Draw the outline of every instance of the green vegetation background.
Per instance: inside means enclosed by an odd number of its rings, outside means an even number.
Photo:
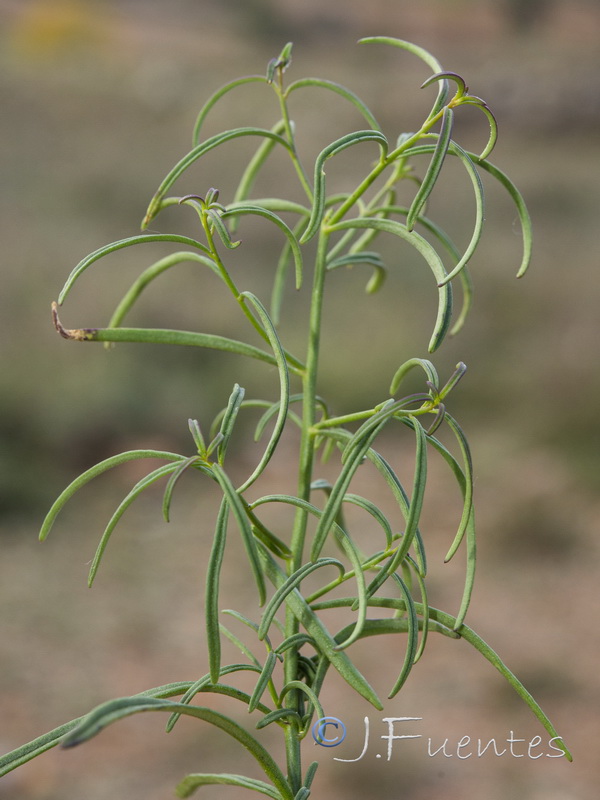
[[[435,357],[442,376],[463,359],[470,369],[451,402],[471,438],[476,462],[481,568],[470,623],[497,649],[542,703],[574,752],[575,762],[510,758],[430,759],[416,743],[398,746],[393,762],[375,761],[375,750],[358,764],[338,764],[326,750],[313,793],[322,797],[498,798],[590,800],[600,775],[595,754],[600,643],[594,619],[599,561],[598,284],[600,194],[598,49],[600,14],[596,0],[502,2],[463,0],[300,2],[289,0],[148,1],[0,0],[0,225],[1,257],[0,486],[0,750],[7,750],[106,699],[203,673],[200,577],[215,502],[201,482],[183,482],[170,527],[161,523],[159,494],[139,503],[122,523],[93,593],[85,588],[86,567],[110,511],[138,475],[132,466],[98,482],[73,502],[44,546],[36,545],[37,528],[52,499],[77,472],[109,454],[134,447],[188,448],[187,418],[211,419],[237,380],[255,395],[265,379],[262,368],[210,354],[129,345],[107,350],[60,340],[50,325],[50,305],[75,262],[94,248],[137,232],[147,202],[166,171],[188,149],[195,113],[212,90],[238,75],[261,71],[287,40],[295,41],[293,76],[317,75],[341,81],[362,95],[385,126],[409,131],[429,100],[417,89],[427,74],[411,57],[355,47],[358,36],[384,34],[409,39],[427,48],[490,103],[500,122],[500,144],[491,159],[512,176],[528,201],[534,222],[534,258],[530,274],[518,283],[514,278],[520,246],[513,211],[499,190],[488,187],[488,224],[481,252],[472,264],[477,303],[464,331]],[[158,719],[129,720],[75,753],[54,752],[0,781],[1,800],[106,800],[113,797],[163,799],[186,770],[239,769],[240,756],[193,723],[165,738]],[[325,352],[322,394],[341,393],[340,412],[383,397],[395,366],[413,355],[424,355],[435,299],[428,275],[403,254],[388,252],[392,278],[380,296],[363,297],[364,274],[337,277],[326,303],[331,348]],[[494,673],[456,642],[434,643],[387,715],[424,717],[422,733],[437,740],[541,733]],[[137,321],[241,335],[204,277],[184,267],[149,291]],[[121,291],[153,256],[141,249],[104,260],[83,280],[62,311],[66,327],[104,325]],[[469,235],[473,205],[459,172],[433,197],[431,211],[464,241]],[[354,118],[329,100],[322,107],[306,101],[297,111],[308,120],[307,152],[316,152],[332,137],[350,130]],[[251,287],[267,286],[275,247],[248,232],[234,258]],[[247,151],[232,145],[227,163],[215,160],[197,170],[199,194],[215,184],[225,196]],[[342,688],[333,684],[326,711],[348,720],[353,731],[344,758],[360,751],[364,707],[348,709]],[[452,502],[452,491],[434,471],[428,520],[442,557],[449,535],[436,512]],[[239,108],[224,104],[215,121],[231,126],[258,119],[260,98],[251,92]],[[453,603],[452,567],[433,564],[435,604]],[[460,120],[462,138],[476,149],[486,136],[481,116],[466,109]],[[385,661],[397,657],[394,642],[370,656],[377,685],[385,686]],[[292,338],[303,303],[290,295],[284,326]],[[233,604],[245,595],[234,566],[225,593]],[[168,219],[182,233],[194,224],[180,211]],[[355,165],[340,161],[335,177],[342,186]],[[370,715],[374,739],[386,731],[379,718]],[[384,359],[372,346],[373,337],[389,348]],[[285,452],[272,475],[285,472]]]

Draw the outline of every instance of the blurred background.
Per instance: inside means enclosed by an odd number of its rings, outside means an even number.
[[[53,499],[77,473],[110,454],[139,446],[191,452],[187,418],[196,417],[206,426],[238,380],[252,396],[274,396],[273,374],[233,357],[127,344],[113,349],[64,342],[51,328],[49,307],[73,266],[90,250],[136,233],[150,197],[171,166],[189,149],[196,112],[216,87],[243,74],[262,73],[288,40],[295,42],[290,79],[314,75],[340,81],[363,97],[391,136],[416,127],[432,96],[417,89],[429,73],[415,58],[392,49],[354,45],[360,36],[386,34],[425,46],[490,104],[500,122],[500,142],[491,160],[510,174],[525,196],[534,221],[534,260],[527,278],[516,282],[520,241],[515,213],[502,190],[486,181],[488,223],[480,252],[472,263],[477,302],[464,331],[441,348],[434,361],[443,377],[462,359],[470,369],[452,398],[452,408],[470,437],[476,463],[481,565],[469,623],[496,649],[536,696],[574,752],[575,761],[486,756],[480,759],[430,758],[418,741],[399,745],[389,763],[371,753],[358,763],[333,762],[333,753],[306,746],[306,759],[321,758],[314,797],[351,798],[586,800],[596,796],[600,641],[596,621],[599,555],[598,290],[600,175],[600,8],[596,0],[329,0],[119,0],[0,0],[0,218],[2,249],[0,412],[0,750],[4,752],[109,698],[205,673],[201,612],[203,567],[217,500],[206,484],[186,477],[178,486],[170,527],[160,521],[160,490],[141,499],[120,525],[92,593],[85,586],[87,567],[111,510],[143,472],[128,466],[90,485],[66,509],[45,546],[36,544],[38,527]],[[70,753],[54,751],[0,780],[0,798],[30,800],[165,798],[186,772],[243,769],[218,735],[186,720],[167,738],[159,720],[135,718]],[[430,277],[408,253],[400,273],[390,249],[391,282],[380,295],[364,297],[364,274],[335,275],[326,308],[328,345],[324,355],[320,392],[343,397],[335,411],[348,411],[385,398],[390,377],[402,360],[425,354],[436,303]],[[379,715],[352,701],[333,679],[325,709],[345,719],[353,732],[341,757],[354,758],[362,747],[364,714],[370,715],[374,741],[385,732],[382,716],[422,716],[423,733],[435,741],[545,734],[492,668],[461,641],[433,642],[401,694]],[[229,306],[214,299],[212,281],[185,264],[149,290],[132,322],[245,335]],[[165,251],[117,253],[92,268],[73,292],[61,315],[67,327],[103,326],[133,276]],[[453,525],[454,488],[441,467],[433,465],[426,524],[432,544],[432,603],[454,610],[461,565],[441,566]],[[338,135],[364,125],[335,98],[299,93],[295,113],[309,157]],[[464,245],[471,234],[473,204],[468,182],[452,164],[445,185],[432,197],[430,213]],[[244,246],[232,253],[242,287],[265,292],[279,241],[241,227]],[[250,149],[240,143],[197,168],[187,185],[200,195],[216,184],[225,200]],[[277,110],[253,88],[221,103],[210,126],[272,125]],[[359,653],[376,687],[385,694],[400,651],[397,642],[383,641]],[[483,116],[466,107],[458,116],[456,137],[470,149],[480,149],[488,136]],[[299,351],[305,296],[288,295],[282,330]],[[157,229],[194,234],[193,218],[181,209],[158,219]],[[247,602],[232,551],[223,604]],[[332,180],[353,185],[354,155],[331,167]],[[285,474],[292,441],[270,473],[277,480]],[[241,435],[241,469],[247,471],[254,453]],[[208,789],[215,796],[234,797],[234,789]]]

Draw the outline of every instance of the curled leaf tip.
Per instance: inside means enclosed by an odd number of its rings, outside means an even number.
[[[197,200],[204,204],[204,199],[200,195],[194,194],[189,194],[184,196],[179,199],[178,204],[181,205],[191,200]]]
[[[92,339],[96,329],[66,329],[62,324],[58,315],[58,303],[53,300],[52,307],[52,318],[55,329],[62,337],[69,340],[84,341]]]
[[[468,93],[468,88],[463,78],[457,73],[450,71],[443,71],[434,74],[424,81],[420,88],[425,88],[435,82],[447,79],[454,81],[457,85],[457,95],[460,97]]]

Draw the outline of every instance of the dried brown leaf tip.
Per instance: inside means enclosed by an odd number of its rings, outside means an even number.
[[[71,340],[84,341],[93,339],[94,329],[66,329],[61,322],[58,315],[58,304],[53,300],[52,307],[52,318],[55,329],[63,338]]]

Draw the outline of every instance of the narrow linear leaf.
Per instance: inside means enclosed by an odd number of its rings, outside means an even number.
[[[409,415],[402,417],[402,421],[414,430],[416,435],[415,472],[413,483],[413,494],[409,504],[403,489],[401,493],[403,501],[402,506],[406,514],[406,528],[402,542],[398,547],[395,554],[391,559],[388,570],[388,574],[395,572],[404,559],[417,534],[419,520],[422,508],[426,483],[427,469],[426,434],[423,428],[416,418]],[[380,413],[379,429],[388,421],[397,415],[396,404],[392,404],[388,407],[384,407]],[[356,446],[356,433],[346,445],[345,452],[352,446]],[[367,433],[372,427],[372,420],[367,420],[364,426]],[[318,532],[315,533],[315,539]]]
[[[407,633],[411,622],[406,618],[396,618],[367,619],[361,633],[361,639],[373,636]],[[321,610],[351,606],[355,598],[337,598],[313,604],[316,610]],[[403,601],[398,598],[386,598],[374,597],[369,599],[369,606],[398,609],[403,607]],[[321,658],[318,664],[317,673],[313,682],[313,689],[318,692],[321,690],[329,665],[327,658]],[[438,632],[450,638],[461,639],[460,635],[440,622],[430,619],[428,623],[429,632]],[[353,626],[348,625],[336,634],[336,640],[342,641],[348,634]],[[424,623],[422,619],[417,619],[418,627],[422,629]],[[418,604],[415,604],[416,610],[418,610]]]
[[[205,441],[198,420],[192,419],[188,419],[188,427],[189,429],[199,454],[205,454],[207,450]]]
[[[209,431],[209,436],[214,437],[219,430],[228,407],[223,407],[216,415],[213,419]],[[257,399],[251,400],[244,400],[241,405],[241,407],[248,408],[269,408],[272,404],[270,401]]]
[[[293,634],[285,639],[277,646],[276,651],[279,653],[283,653],[290,648],[299,649],[305,644],[310,644],[314,649],[315,644],[311,637],[308,634],[300,632],[301,633]]]
[[[264,406],[266,410],[257,423],[254,434],[254,440],[259,441],[262,436],[267,425],[272,418],[279,412],[280,406],[280,401],[271,402],[265,401]],[[290,395],[288,404],[296,403],[303,400],[303,393]],[[288,410],[288,416],[290,419],[294,418],[301,429],[302,425],[301,418]],[[324,408],[321,398],[316,397],[316,402]]]
[[[64,338],[80,341],[115,342],[129,342],[201,347],[219,350],[249,357],[276,366],[277,361],[274,355],[247,343],[213,334],[166,329],[147,328],[99,328],[65,329],[55,315],[55,325]],[[298,374],[301,370],[292,364],[289,369]]]
[[[429,631],[439,632],[451,638],[463,638],[486,658],[506,680],[531,710],[564,753],[567,760],[572,761],[572,755],[559,734],[539,705],[523,685],[509,669],[495,651],[474,631],[464,623],[458,632],[454,630],[456,619],[449,614],[431,606],[429,608],[430,616]],[[406,632],[409,623],[404,619],[380,619],[376,620],[367,620],[362,632],[361,638],[385,633]],[[334,599],[313,604],[316,610],[327,609],[351,606],[355,598],[348,597]],[[374,597],[369,599],[369,605],[394,608],[401,601],[391,599]],[[347,628],[337,633],[335,638],[342,639],[347,633]],[[424,611],[420,603],[415,603],[415,609],[419,615]]]
[[[265,526],[263,522],[257,518],[251,510],[246,510],[251,521],[253,533],[273,554],[283,559],[288,559],[292,557],[292,552],[287,544],[284,542]]]
[[[422,618],[422,638],[414,657],[413,663],[416,664],[423,655],[427,641],[430,625],[430,619],[428,597],[426,586],[417,564],[411,556],[407,556],[406,562],[412,569],[419,587],[419,591],[421,598]]]
[[[297,712],[287,708],[280,708],[268,713],[256,723],[256,729],[263,729],[273,722],[278,722],[281,720],[289,720],[290,723],[294,725],[299,729],[301,723],[301,719]]]
[[[269,682],[271,680],[274,669],[277,663],[277,653],[271,650],[267,655],[263,668],[249,702],[248,711],[251,712],[256,709]]]
[[[454,82],[457,86],[456,94],[452,101],[455,102],[459,99],[462,99],[468,89],[464,80],[459,74],[451,71],[442,71],[431,76],[422,83],[421,88],[425,88],[435,82],[441,81],[447,78]]]
[[[154,234],[150,233],[134,236],[108,244],[92,252],[78,263],[72,271],[59,295],[58,304],[62,305],[74,283],[88,267],[106,255],[121,249],[140,244],[156,242],[170,242],[188,245],[201,250],[206,256],[210,257],[210,251],[204,244],[190,237],[173,234]]]
[[[306,564],[298,569],[278,588],[265,607],[259,628],[257,633],[259,640],[263,640],[267,634],[272,621],[277,611],[285,600],[288,594],[298,586],[304,578],[318,569],[327,566],[336,566],[342,576],[345,572],[345,567],[340,561],[334,558],[322,558],[315,562]]]
[[[299,679],[303,680],[310,686],[312,686],[312,682],[316,673],[316,666],[313,658],[299,653],[298,658],[298,671]]]
[[[328,227],[330,232],[355,228],[360,229],[373,229],[392,234],[406,241],[421,254],[429,266],[436,280],[439,293],[438,312],[433,334],[429,344],[429,352],[434,352],[442,342],[449,328],[452,311],[452,294],[450,285],[445,280],[447,276],[442,260],[430,243],[419,234],[414,231],[409,231],[405,225],[394,220],[371,217],[345,220]]]
[[[149,223],[160,212],[162,200],[176,181],[190,166],[207,153],[225,143],[241,137],[254,136],[270,139],[283,146],[286,150],[290,150],[290,145],[283,137],[269,130],[252,127],[241,127],[217,134],[197,145],[176,164],[161,183],[151,201],[141,227],[146,228]]]
[[[40,541],[44,541],[47,537],[57,516],[68,501],[79,489],[96,477],[112,468],[133,460],[152,458],[174,462],[180,462],[184,456],[166,451],[148,450],[133,450],[110,457],[106,459],[87,470],[66,487],[54,503],[43,522],[39,536]]]
[[[463,377],[467,370],[467,365],[463,362],[458,362],[453,372],[450,377],[444,385],[439,391],[439,394],[442,399],[446,397],[455,387]]]
[[[426,50],[410,42],[392,37],[378,36],[366,37],[359,40],[359,44],[366,43],[380,43],[390,45],[407,51],[421,59],[434,73],[444,72],[442,66],[438,60]],[[449,88],[447,80],[440,81],[436,102],[429,115],[429,120],[443,108],[449,93]]]
[[[201,787],[207,785],[231,785],[255,791],[267,796],[276,800],[281,800],[281,794],[270,785],[262,781],[235,774],[225,773],[217,774],[207,773],[205,774],[191,774],[187,776],[176,787],[176,795],[181,798],[186,798],[191,796]]]
[[[357,619],[353,630],[350,634],[347,639],[338,644],[338,650],[344,650],[357,640],[364,625],[368,608],[367,605],[367,596],[365,576],[359,552],[352,539],[340,525],[335,525],[334,530],[336,539],[338,543],[344,551],[353,567],[356,582],[357,600],[356,608],[357,612]]]
[[[431,161],[422,182],[409,210],[406,221],[406,225],[409,231],[413,230],[415,223],[438,179],[450,145],[453,125],[453,111],[446,106],[443,113],[441,127]]]
[[[242,703],[246,706],[250,705],[251,696],[246,692],[236,687],[220,683],[210,683],[205,685],[195,693],[200,692],[221,695],[238,701]],[[264,714],[270,711],[269,707],[259,701],[256,706],[257,710]],[[170,720],[174,717],[180,717],[180,712],[174,712],[169,719]]]
[[[446,563],[450,560],[457,550],[467,527],[468,522],[472,514],[473,498],[473,470],[472,459],[468,442],[464,433],[454,418],[448,414],[446,414],[445,420],[452,431],[458,443],[462,456],[464,468],[463,473],[465,481],[464,484],[464,499],[462,516],[456,536],[445,558]]]
[[[174,464],[169,464],[161,466],[140,480],[132,489],[119,505],[111,517],[103,533],[99,543],[90,568],[88,576],[88,585],[91,589],[102,558],[111,536],[117,524],[127,509],[141,493],[153,483],[163,477],[170,474],[179,467],[179,461]]]
[[[186,262],[196,262],[208,267],[219,277],[221,277],[220,271],[214,261],[209,257],[192,252],[177,252],[161,259],[142,272],[121,300],[110,319],[108,327],[113,328],[119,327],[127,314],[140,296],[143,291],[153,280],[166,271],[179,264]]]
[[[212,94],[202,107],[196,120],[193,130],[193,145],[196,146],[200,143],[200,135],[202,126],[208,114],[219,100],[232,90],[240,86],[252,83],[260,83],[267,84],[266,78],[261,75],[253,75],[240,78],[227,83]]]
[[[523,277],[528,268],[530,263],[532,250],[532,229],[530,216],[523,197],[517,188],[507,175],[496,166],[485,160],[478,161],[478,166],[488,173],[493,177],[506,189],[514,203],[518,214],[521,226],[523,239],[523,252],[522,261],[517,273],[517,278]],[[466,153],[471,158],[478,158],[472,153]]]
[[[405,520],[409,520],[410,506],[407,492],[392,467],[382,455],[371,446],[365,455],[374,465],[380,473],[390,489]],[[427,571],[426,555],[420,531],[417,526],[414,537],[414,544],[421,575],[425,576]],[[347,444],[352,437],[349,432],[338,429],[333,431],[324,431],[322,435],[326,437],[332,442],[337,442],[341,448],[342,443]]]
[[[278,197],[269,197],[257,198],[253,197],[251,200],[235,201],[229,204],[226,210],[232,211],[241,206],[250,205],[254,207],[257,206],[268,211],[279,213],[290,213],[306,219],[310,216],[310,209],[306,206],[298,202]]]
[[[223,214],[223,218],[235,218],[249,214],[262,217],[270,221],[278,227],[285,235],[295,263],[296,289],[300,289],[302,285],[303,273],[303,260],[300,247],[295,235],[286,223],[276,214],[272,211],[258,205],[248,204],[234,206],[233,209],[230,205]]]
[[[85,717],[83,721],[62,740],[62,747],[71,747],[81,744],[96,735],[109,725],[128,716],[143,712],[177,712],[200,719],[220,729],[243,745],[255,759],[278,791],[284,800],[292,800],[293,796],[288,783],[274,760],[266,749],[242,727],[227,717],[214,710],[197,706],[191,706],[157,698],[136,696],[118,699],[101,705]]]
[[[292,680],[287,683],[282,690],[279,698],[281,703],[288,692],[292,690],[298,690],[304,693],[309,700],[313,708],[313,713],[316,711],[320,720],[325,716],[322,706],[316,693],[312,689],[311,687],[299,680]]]
[[[265,139],[259,146],[244,171],[234,195],[234,201],[233,205],[246,202],[249,197],[257,177],[260,171],[274,149],[277,143],[274,139]],[[270,129],[275,133],[280,135],[285,132],[285,120],[280,120]],[[231,222],[231,226],[232,234],[237,228],[238,221],[235,217]]]
[[[469,606],[474,584],[476,565],[476,534],[472,494],[473,488],[472,466],[468,444],[464,435],[453,418],[449,417],[448,421],[451,426],[455,425],[457,430],[455,434],[459,441],[465,464],[465,472],[460,466],[454,457],[439,440],[427,433],[427,440],[443,457],[450,467],[459,485],[463,498],[463,510],[460,523],[452,545],[445,559],[446,562],[452,557],[466,534],[467,546],[466,571],[464,588],[457,620],[459,625],[463,622]]]
[[[374,690],[350,660],[345,652],[337,649],[337,643],[297,590],[293,590],[286,598],[286,602],[291,611],[315,642],[319,650],[334,667],[345,681],[359,694],[376,708],[382,710],[382,704]],[[261,548],[260,553],[266,574],[274,585],[278,587],[284,583],[287,577],[267,551]]]
[[[262,666],[259,661],[246,645],[246,644],[222,624],[220,624],[220,629],[224,636],[239,649],[241,653],[245,655],[257,668],[259,673],[262,669]],[[234,612],[230,609],[226,609],[222,612],[235,616],[236,612]]]
[[[341,508],[345,494],[354,475],[362,463],[372,443],[388,420],[384,418],[380,421],[362,437],[354,443],[347,453],[347,458],[326,502],[321,518],[313,537],[310,556],[313,561],[318,558]]]
[[[306,789],[310,789],[320,762],[314,761],[309,766],[306,772],[305,777],[304,783]]]
[[[466,264],[461,270],[458,276],[461,283],[462,295],[462,306],[453,325],[450,330],[449,335],[454,336],[462,329],[472,306],[474,289],[473,282]],[[447,234],[441,228],[426,217],[420,215],[418,222],[427,230],[434,235],[450,255],[452,261],[456,266],[460,261],[461,256],[458,249]]]
[[[345,642],[339,645],[339,649],[345,649],[355,640],[366,618],[367,607],[366,603],[367,597],[365,580],[360,556],[356,547],[349,536],[335,520],[332,525],[338,543],[345,553],[352,564],[353,572],[357,585],[357,607],[358,611],[354,634]],[[252,503],[253,507],[270,502],[283,502],[294,506],[321,519],[324,512],[305,500],[287,495],[268,495]],[[286,582],[285,600],[291,592],[296,590],[292,583],[295,576],[290,576]],[[304,570],[308,570],[309,564],[297,570],[299,574],[295,582],[296,586],[305,577]],[[329,559],[320,559],[313,564],[320,564],[329,563]],[[273,599],[273,603],[277,597],[278,607],[281,603],[276,592]],[[270,614],[269,625],[275,613],[276,609]],[[342,577],[345,572],[343,566],[338,562],[341,568]],[[339,519],[339,511],[335,518]],[[332,563],[336,563],[336,559],[332,559]],[[283,585],[278,588],[283,591]]]
[[[462,99],[462,104],[471,104],[481,109],[488,121],[490,128],[490,133],[488,141],[477,160],[483,160],[487,158],[493,150],[496,144],[498,136],[498,124],[496,118],[491,110],[481,98],[473,96],[469,96]]]
[[[473,295],[473,283],[467,267],[464,266],[458,276],[461,283],[462,293],[462,307],[450,331],[450,335],[456,335],[462,328],[472,305]],[[443,229],[427,217],[420,215],[416,221],[435,237],[448,253],[454,265],[458,264],[461,257],[457,247]],[[370,212],[374,214],[380,212],[384,214],[395,213],[399,214],[406,218],[409,209],[403,206],[392,205],[374,208]]]
[[[287,277],[292,258],[292,250],[289,241],[286,240],[280,254],[276,267],[271,294],[271,300],[270,304],[271,314],[274,324],[279,325],[281,317],[281,310]],[[306,225],[306,220],[303,217],[296,225],[293,230],[295,236],[297,240]]]
[[[200,679],[189,685],[185,693],[180,700],[181,703],[189,704],[198,693],[207,691],[212,692],[217,691],[222,684],[212,680],[210,674],[206,674]],[[260,666],[252,664],[232,664],[220,667],[219,678],[235,672],[248,671],[259,673],[261,672]],[[170,716],[166,726],[166,733],[170,732],[182,714],[176,712]],[[248,703],[250,695],[246,695]]]
[[[220,213],[213,209],[209,209],[206,213],[211,225],[217,233],[223,244],[229,249],[235,249],[241,244],[241,240],[233,241],[227,228],[223,222]]]
[[[236,383],[233,388],[220,427],[220,432],[223,437],[217,449],[217,457],[220,464],[223,465],[227,449],[237,417],[245,395],[245,390]]]
[[[383,634],[408,633],[409,621],[406,617],[396,616],[392,618],[367,619],[360,638],[366,638]],[[398,612],[406,610],[404,599],[397,597],[370,597],[368,606],[376,608],[392,609]],[[352,606],[355,598],[349,597],[340,597],[312,604],[315,610],[328,610]],[[462,638],[460,634],[437,619],[429,618],[427,623],[429,632],[439,632],[449,638],[457,640]],[[415,612],[424,616],[416,620],[421,631],[425,623],[424,618],[425,609],[422,604],[414,602]],[[336,639],[341,639],[345,636],[352,626],[348,625],[336,634]]]
[[[476,632],[463,623],[457,631],[462,637],[485,657],[507,681],[531,710],[565,754],[567,760],[572,761],[572,755],[550,721],[537,702],[515,675],[511,672],[498,655]],[[450,628],[455,629],[456,619],[450,615],[437,609],[430,608],[431,617]]]
[[[198,455],[194,455],[181,461],[172,472],[165,488],[162,507],[164,521],[168,523],[170,520],[170,509],[173,491],[178,480],[188,468],[195,466],[206,474],[210,475],[210,470],[202,462]]]
[[[425,373],[428,379],[436,389],[439,387],[439,376],[433,364],[428,359],[412,358],[402,364],[395,373],[390,386],[390,393],[392,396],[396,394],[402,381],[410,370],[417,366],[421,367]]]
[[[366,498],[352,493],[346,493],[344,497],[344,502],[348,502],[364,509],[368,513],[377,521],[384,532],[386,539],[386,546],[391,548],[393,536],[393,532],[389,521],[383,512],[373,503]]]
[[[345,266],[353,267],[356,264],[365,264],[374,267],[374,273],[367,284],[366,289],[366,294],[372,294],[379,290],[384,283],[387,273],[387,269],[379,254],[375,252],[365,251],[360,252],[353,252],[328,262],[327,267],[328,271],[336,269]]]
[[[208,562],[205,583],[205,613],[207,644],[210,675],[213,683],[217,682],[221,674],[221,644],[219,622],[219,598],[220,576],[223,560],[226,541],[228,519],[230,507],[228,501],[223,497],[218,515],[210,554]]]
[[[311,215],[304,232],[300,238],[300,245],[308,242],[317,232],[322,222],[325,208],[325,173],[324,166],[326,161],[338,153],[354,145],[367,141],[374,141],[379,144],[382,158],[387,154],[388,143],[384,135],[378,131],[359,131],[346,135],[335,141],[322,150],[315,161],[314,180],[314,197]]]
[[[447,152],[459,158],[465,169],[472,183],[476,207],[474,231],[468,245],[459,261],[440,283],[442,285],[454,279],[471,259],[479,243],[482,234],[485,215],[484,190],[479,173],[471,156],[452,140],[449,144]],[[406,158],[422,153],[435,151],[435,147],[431,145],[422,145],[406,151]]]
[[[415,469],[413,481],[413,489],[407,516],[404,537],[395,554],[391,559],[389,568],[390,574],[396,571],[406,556],[411,545],[415,539],[423,505],[427,478],[427,446],[426,433],[417,418],[410,418],[405,421],[414,430],[416,439],[415,458]]]
[[[405,605],[408,625],[407,630],[407,644],[403,664],[399,675],[393,687],[388,695],[388,699],[392,699],[400,690],[404,684],[415,662],[418,643],[418,631],[419,629],[415,606],[414,602],[406,585],[397,573],[393,578],[400,588]]]
[[[354,93],[343,86],[332,81],[324,79],[307,78],[296,81],[289,85],[286,91],[286,96],[289,96],[292,92],[304,87],[318,88],[322,88],[338,94],[343,97],[356,107],[370,126],[375,130],[381,131],[381,127],[372,113],[363,101]]]
[[[266,598],[266,591],[264,577],[258,555],[257,547],[243,501],[227,475],[219,464],[213,463],[210,468],[225,496],[237,522],[259,593],[259,605],[263,605]]]
[[[240,612],[236,610],[232,609],[224,609],[223,613],[234,618],[249,628],[255,633],[258,631],[258,624],[249,619],[249,618]]]
[[[380,473],[388,485],[406,521],[406,527],[408,530],[408,521],[410,517],[410,505],[406,491],[392,467],[378,452],[371,449],[366,455]],[[426,575],[427,567],[425,553],[419,529],[417,524],[414,535],[414,543],[419,561],[419,567],[422,575]],[[405,551],[408,551],[409,544]]]
[[[244,492],[261,474],[270,460],[283,431],[287,416],[290,395],[289,386],[289,376],[287,360],[274,326],[265,308],[255,295],[249,292],[243,292],[242,296],[248,299],[257,312],[270,343],[278,369],[280,388],[279,410],[273,431],[262,456],[256,467],[240,488],[238,492]]]
[[[82,716],[68,722],[19,747],[4,755],[0,756],[0,778],[13,770],[61,743],[63,737],[77,727],[86,717]],[[146,690],[138,695],[142,697],[146,696],[164,698],[183,694],[190,686],[190,681],[173,683]]]
[[[456,617],[456,629],[458,630],[464,622],[470,603],[473,591],[476,565],[476,532],[474,518],[474,511],[472,508],[466,529],[466,536],[467,552],[465,582],[459,611]]]
[[[213,439],[212,439],[207,447],[206,452],[204,457],[208,460],[213,452],[214,452],[221,443],[223,439],[223,435],[219,431]]]

